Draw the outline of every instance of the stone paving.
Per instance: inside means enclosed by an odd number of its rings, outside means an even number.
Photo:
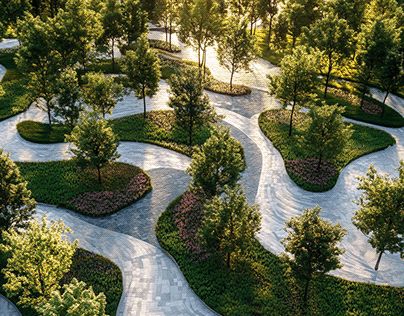
[[[2,295],[0,293],[0,315],[3,316],[21,316],[21,314],[15,305]]]

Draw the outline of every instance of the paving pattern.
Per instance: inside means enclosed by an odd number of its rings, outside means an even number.
[[[2,295],[0,293],[0,315],[3,316],[21,316],[21,314],[14,304]]]
[[[276,73],[279,69],[260,59],[251,66],[251,72],[238,74],[235,81],[255,88],[250,96],[232,97],[208,93],[219,114],[224,115],[223,124],[229,126],[233,135],[241,142],[245,150],[247,166],[241,181],[249,201],[259,204],[263,217],[263,225],[258,237],[265,248],[275,253],[283,252],[280,242],[284,235],[284,223],[292,216],[300,214],[304,208],[320,205],[323,209],[322,216],[334,222],[338,222],[349,231],[343,242],[346,252],[342,257],[343,268],[332,273],[351,280],[404,286],[404,265],[398,255],[384,254],[379,272],[373,270],[376,254],[367,241],[366,237],[352,225],[351,218],[356,207],[353,201],[361,194],[356,188],[358,175],[364,175],[370,164],[374,164],[378,170],[395,175],[400,159],[404,159],[404,128],[399,129],[379,128],[387,131],[396,139],[397,145],[380,152],[368,155],[354,161],[344,169],[335,187],[326,193],[313,193],[305,191],[295,185],[287,175],[282,158],[279,153],[265,137],[258,127],[258,114],[268,108],[279,107],[279,103],[266,92],[267,73]],[[153,191],[140,201],[111,216],[94,219],[66,210],[57,209],[43,205],[39,205],[39,214],[46,213],[53,219],[63,219],[75,232],[75,236],[84,248],[108,257],[120,266],[124,274],[125,292],[119,308],[121,315],[209,315],[210,311],[189,288],[177,266],[158,246],[154,232],[154,226],[158,217],[172,199],[182,193],[189,183],[189,177],[185,171],[190,161],[188,157],[154,145],[129,142],[122,142],[119,147],[121,161],[137,165],[147,171],[152,179]],[[15,161],[39,161],[69,159],[69,144],[40,145],[27,142],[18,135],[16,128],[18,122],[26,120],[46,121],[46,115],[33,105],[28,111],[0,123],[2,134],[0,145]],[[109,118],[116,118],[142,112],[142,102],[131,93],[121,101]],[[168,87],[166,81],[160,81],[160,90],[156,97],[147,100],[148,110],[167,109]],[[218,79],[227,80],[227,72],[219,66],[213,49],[208,52],[207,64]],[[404,100],[392,94],[386,102],[402,114],[404,110]],[[194,50],[183,46],[182,57],[195,60]],[[385,95],[380,91],[372,88],[373,95],[379,99]],[[161,38],[164,34],[152,31],[150,37]],[[0,79],[6,70],[0,66]],[[12,41],[5,44],[11,46]]]

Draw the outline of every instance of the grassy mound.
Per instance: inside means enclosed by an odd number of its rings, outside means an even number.
[[[175,225],[173,213],[177,200],[159,218],[156,231],[161,246],[171,254],[179,265],[191,287],[204,302],[220,314],[226,316],[287,315],[302,315],[302,290],[299,283],[295,279],[287,270],[278,257],[267,251],[256,241],[251,248],[238,258],[238,262],[231,271],[226,268],[224,259],[213,256],[203,259],[197,257],[189,251],[185,243],[180,236],[178,227]],[[397,316],[402,315],[404,308],[403,298],[404,289],[353,282],[330,276],[315,278],[310,287],[309,315],[382,315]]]
[[[109,260],[101,256],[94,254],[83,249],[78,249],[73,257],[71,269],[62,280],[61,284],[67,284],[74,278],[85,282],[88,286],[92,286],[95,293],[97,294],[101,292],[105,294],[107,302],[106,311],[107,314],[112,316],[116,315],[117,308],[123,291],[122,276],[120,269],[113,263]],[[24,316],[37,316],[38,314],[33,309],[18,307]],[[0,269],[4,268],[6,265],[6,257],[0,255]],[[0,285],[5,283],[3,274],[0,273]],[[0,288],[0,293],[6,295],[1,286]],[[10,298],[14,303],[19,300],[15,298]]]
[[[80,169],[74,160],[66,161],[40,162],[18,163],[21,173],[28,182],[28,186],[36,200],[43,203],[52,204],[68,208],[81,213],[92,216],[100,216],[113,213],[133,203],[142,197],[151,190],[150,178],[139,168],[128,164],[120,163],[114,163],[102,168],[102,184],[98,182],[96,170],[91,168]]]
[[[303,166],[297,167],[296,164],[300,161],[304,162],[313,157],[312,154],[299,147],[297,139],[303,132],[305,123],[309,118],[307,114],[296,112],[294,116],[294,129],[292,137],[288,137],[289,121],[290,112],[286,110],[272,110],[261,113],[259,120],[259,124],[262,131],[279,151],[285,161],[286,168],[289,175],[299,186],[309,191],[325,191],[330,189],[335,185],[341,170],[349,163],[353,160],[370,153],[384,149],[391,145],[395,144],[395,139],[386,132],[368,127],[357,125],[353,125],[353,135],[348,144],[346,149],[336,158],[333,164],[335,168],[336,172],[332,170],[327,173],[331,175],[320,184],[310,180],[316,177],[323,176],[316,170],[312,172]],[[313,176],[313,172],[317,173]]]

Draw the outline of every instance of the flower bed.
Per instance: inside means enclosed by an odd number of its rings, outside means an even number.
[[[345,90],[333,88],[330,88],[329,91],[332,95],[342,98],[350,103],[355,106],[359,107],[361,102],[361,98],[358,96]],[[365,99],[363,103],[362,110],[367,113],[369,114],[376,115],[381,115],[382,111],[382,109],[381,105],[374,102],[370,102],[370,100],[369,99]]]

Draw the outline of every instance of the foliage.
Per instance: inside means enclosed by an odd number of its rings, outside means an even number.
[[[27,228],[24,232],[20,232],[13,230],[3,232],[2,237],[3,242],[0,246],[0,251],[9,255],[6,266],[2,271],[5,277],[6,282],[3,286],[9,296],[19,296],[19,305],[30,306],[35,308],[50,298],[51,294],[60,287],[59,283],[63,276],[70,268],[72,261],[72,257],[77,247],[77,241],[71,243],[67,238],[67,234],[71,231],[61,221],[52,223],[48,225],[46,217],[43,217],[41,221],[34,220],[30,222]]]
[[[192,186],[200,189],[209,197],[217,195],[223,192],[225,185],[234,186],[240,178],[240,173],[245,169],[245,163],[242,148],[238,141],[231,137],[229,130],[224,128],[216,128],[210,137],[201,148],[197,148],[192,157],[192,162],[187,172],[192,176]]]
[[[269,90],[273,94],[279,99],[286,104],[292,103],[292,110],[290,114],[289,137],[292,135],[293,117],[296,105],[305,102],[311,95],[314,91],[315,85],[317,81],[317,76],[316,72],[317,68],[317,58],[313,55],[307,52],[307,48],[300,46],[293,50],[292,54],[284,57],[281,62],[281,74],[270,77]]]
[[[124,0],[121,2],[122,8],[123,22],[124,38],[126,41],[127,45],[135,41],[137,41],[140,36],[146,32],[147,28],[147,13],[143,9],[141,4],[139,0]]]
[[[101,73],[87,73],[86,78],[87,84],[83,88],[83,99],[86,104],[92,107],[94,111],[100,113],[104,119],[106,114],[111,114],[116,105],[118,101],[122,99],[123,95],[123,86],[115,82],[113,77],[108,76]]]
[[[153,39],[149,39],[149,41],[150,47],[161,50],[166,51],[172,53],[179,53],[181,52],[181,48],[179,46],[172,44],[171,45],[165,41]]]
[[[364,126],[352,124],[353,134],[343,152],[339,155],[335,157],[334,164],[336,172],[329,171],[330,166],[325,162],[323,165],[321,174],[316,169],[318,160],[314,160],[313,167],[307,170],[306,168],[295,168],[296,161],[307,161],[308,158],[313,157],[313,153],[305,151],[299,144],[299,137],[304,134],[309,119],[309,115],[299,112],[296,113],[295,123],[296,128],[295,135],[291,137],[287,137],[289,126],[289,119],[290,113],[286,110],[271,110],[262,113],[259,118],[259,124],[262,131],[271,141],[274,146],[278,149],[285,161],[286,169],[289,175],[296,184],[309,191],[325,191],[331,189],[337,181],[339,172],[351,161],[366,154],[374,152],[395,144],[395,140],[387,133],[383,131]],[[332,175],[327,179],[319,179],[320,175]],[[314,179],[321,180],[318,185]]]
[[[311,281],[314,275],[318,274],[322,275],[328,272],[339,268],[342,266],[338,257],[345,251],[338,246],[346,232],[339,224],[334,225],[331,223],[322,219],[320,216],[321,207],[316,207],[304,210],[303,214],[297,217],[292,217],[286,224],[286,232],[289,234],[281,241],[285,248],[286,257],[289,265],[298,278],[302,278],[305,282],[304,293],[304,304],[307,304],[309,282]]]
[[[174,31],[175,24],[178,22],[179,16],[179,12],[182,4],[175,0],[157,0],[156,7],[156,16],[157,20],[162,23],[166,34],[166,41],[165,41],[167,49],[164,49],[174,53],[176,49],[172,43],[172,34]]]
[[[1,177],[0,186],[0,231],[17,227],[25,227],[33,215],[36,202],[31,196],[31,191],[27,187],[27,182],[23,179],[17,166],[9,157],[9,156],[0,149],[0,173]]]
[[[44,316],[55,316],[60,315],[79,316],[83,315],[94,316],[105,316],[106,298],[102,292],[96,296],[91,286],[87,287],[86,283],[82,281],[79,282],[76,278],[73,278],[70,284],[63,285],[63,294],[57,290],[53,292],[49,300],[39,307],[40,314]]]
[[[117,151],[118,145],[118,140],[112,129],[104,119],[100,119],[96,114],[90,114],[90,115],[82,117],[78,125],[73,130],[71,134],[66,137],[67,141],[72,143],[75,147],[70,150],[73,153],[79,164],[91,166],[96,168],[98,172],[98,179],[101,184],[101,168],[119,158],[119,155]]]
[[[172,255],[180,267],[192,289],[210,307],[223,316],[282,315],[302,315],[301,305],[300,286],[291,276],[282,261],[276,256],[263,248],[258,241],[254,240],[248,251],[238,258],[232,269],[227,269],[223,261],[215,256],[207,257],[203,259],[189,251],[185,242],[180,237],[179,232],[174,220],[174,208],[177,203],[173,203],[159,218],[156,229],[156,233],[161,246]],[[402,288],[383,286],[353,282],[327,275],[315,277],[311,283],[308,311],[308,315],[347,315],[352,314],[401,316],[404,306],[401,298],[404,293]]]
[[[126,52],[126,55],[122,62],[121,68],[126,76],[126,86],[134,90],[136,96],[143,99],[144,105],[144,118],[146,118],[146,96],[152,97],[157,93],[159,86],[159,82],[161,75],[159,61],[157,56],[150,48],[146,35],[142,35],[137,41],[135,45],[135,51],[130,51]]]
[[[356,227],[369,237],[369,242],[372,246],[379,253],[379,257],[375,267],[377,271],[382,254],[386,251],[393,253],[397,252],[404,257],[404,222],[403,218],[404,206],[404,162],[402,161],[400,165],[398,178],[390,178],[387,176],[379,175],[373,166],[370,167],[365,177],[361,177],[359,182],[358,189],[364,191],[357,203],[360,208],[355,214],[352,220]]]
[[[94,169],[86,168],[83,169],[78,167],[76,162],[72,160],[67,161],[18,163],[21,172],[28,182],[28,186],[36,200],[46,203],[68,208],[77,211],[81,211],[81,206],[85,214],[95,216],[105,215],[126,207],[142,197],[151,190],[150,179],[140,168],[131,165],[120,163],[113,163],[103,168],[103,182],[100,184],[97,180],[97,174]],[[104,198],[101,200],[96,200],[99,198]],[[115,200],[112,198],[120,198]]]
[[[209,98],[203,92],[203,86],[198,76],[197,72],[189,68],[187,68],[179,75],[172,76],[169,81],[170,87],[170,95],[169,106],[174,110],[178,124],[183,128],[188,130],[189,146],[193,146],[193,138],[194,130],[202,126],[206,126],[212,123],[216,122],[216,114],[213,107],[210,105]]]
[[[304,151],[312,153],[314,157],[318,158],[317,170],[319,170],[323,160],[332,161],[343,152],[349,140],[352,136],[352,131],[349,125],[344,124],[341,114],[344,110],[336,106],[330,106],[323,104],[322,105],[311,107],[309,114],[311,121],[301,137],[301,143],[304,148]]]
[[[249,206],[246,200],[244,193],[238,184],[233,188],[226,186],[224,188],[224,194],[221,196],[216,196],[204,205],[203,214],[203,221],[200,229],[201,235],[205,243],[210,250],[222,252],[226,256],[227,267],[231,268],[231,256],[237,254],[237,258],[242,253],[247,251],[247,249],[251,244],[260,228],[261,220],[261,216],[257,206]]]

